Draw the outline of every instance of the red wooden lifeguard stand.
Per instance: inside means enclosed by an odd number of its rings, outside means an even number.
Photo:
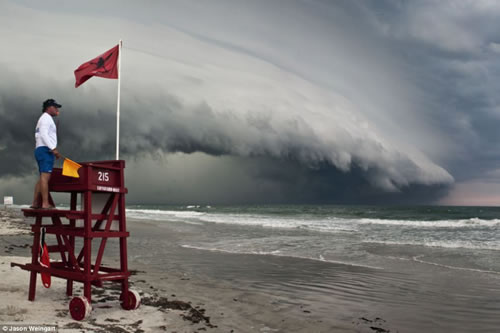
[[[66,294],[72,297],[74,281],[83,283],[84,295],[75,297],[70,301],[70,313],[75,320],[83,320],[90,311],[91,297],[91,285],[103,287],[102,281],[111,281],[121,283],[121,306],[127,310],[136,309],[140,303],[139,293],[129,289],[128,279],[130,275],[127,262],[127,238],[129,234],[126,228],[125,197],[127,190],[124,185],[124,172],[125,162],[121,160],[80,163],[82,167],[78,170],[79,178],[63,177],[61,168],[54,168],[49,183],[49,192],[65,192],[70,194],[70,210],[49,209],[23,209],[24,215],[35,218],[35,222],[31,227],[34,233],[31,263],[25,264],[11,263],[11,266],[17,266],[31,272],[28,299],[33,301],[35,297],[37,273],[49,273],[53,276],[67,280]],[[48,245],[48,253],[55,252],[60,253],[61,261],[50,261],[50,267],[43,267],[39,261],[41,228],[45,228],[46,234],[54,234],[58,245]],[[108,238],[119,238],[120,268],[105,267],[101,264]],[[101,239],[94,263],[92,261],[92,239]],[[82,238],[81,249],[77,253],[75,238]],[[79,193],[81,197],[80,210],[77,207]],[[42,223],[45,217],[50,223]],[[49,201],[54,204],[51,196]]]

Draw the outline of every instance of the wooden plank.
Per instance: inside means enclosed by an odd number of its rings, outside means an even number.
[[[110,228],[113,221],[114,213],[116,209],[119,195],[114,193],[113,197],[113,201],[109,211],[109,217],[106,224],[105,229],[103,233],[107,235],[102,238],[99,249],[97,254],[95,266],[94,270],[94,274],[95,276],[98,272],[101,264],[102,258],[107,240],[108,235],[112,233],[110,233]],[[95,231],[91,234],[96,237],[96,235]]]
[[[77,260],[76,260],[74,252],[74,248],[72,247],[71,243],[68,238],[67,235],[62,235],[61,233],[61,236],[68,251],[68,255],[72,265],[73,265],[73,268],[79,271],[80,271],[80,267]],[[59,218],[60,217],[52,217],[52,221],[54,225],[59,226],[62,224]]]
[[[44,267],[38,264],[25,264],[11,263],[11,267],[15,267],[15,266],[19,267],[24,270],[30,271],[33,274],[45,272],[49,273],[53,276],[64,278],[70,278],[70,279],[83,282],[85,277],[84,273],[80,273],[70,270],[66,269],[62,269],[50,267],[51,268]]]

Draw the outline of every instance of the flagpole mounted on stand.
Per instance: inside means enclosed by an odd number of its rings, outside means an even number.
[[[121,84],[120,86],[121,80],[121,68],[122,46],[122,41],[120,38],[118,49],[119,49],[118,56],[118,85],[117,102],[117,106],[116,127],[116,160],[119,160],[119,143],[120,121],[120,92]]]

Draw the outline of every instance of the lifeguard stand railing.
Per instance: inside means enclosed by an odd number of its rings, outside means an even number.
[[[74,297],[70,303],[70,313],[75,320],[83,320],[91,311],[91,285],[102,287],[104,281],[113,281],[121,284],[121,306],[127,310],[136,309],[140,303],[139,293],[129,289],[128,279],[130,275],[127,260],[127,238],[129,234],[126,227],[125,195],[127,191],[124,182],[124,172],[125,162],[121,160],[79,163],[83,166],[78,170],[79,178],[63,177],[61,168],[54,168],[49,183],[49,192],[61,192],[70,194],[70,209],[23,209],[24,216],[36,218],[31,227],[34,234],[31,263],[23,264],[11,263],[11,266],[17,266],[30,272],[28,300],[34,301],[35,297],[37,274],[40,273],[67,280],[66,294],[70,297],[73,293],[73,282],[83,283],[83,296]],[[46,235],[54,235],[56,243],[48,246],[48,252],[60,254],[60,260],[51,259],[49,268],[41,265],[39,260],[41,231],[43,227]],[[105,267],[102,262],[108,238],[117,238],[119,242],[119,268]],[[100,240],[94,262],[92,258],[92,242],[95,239]],[[55,205],[51,195],[49,201]]]

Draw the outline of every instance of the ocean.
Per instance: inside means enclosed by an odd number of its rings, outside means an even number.
[[[409,332],[497,332],[500,325],[500,207],[386,206],[284,205],[236,206],[215,206],[197,205],[175,206],[151,205],[128,205],[127,218],[136,221],[129,240],[131,260],[157,269],[159,276],[169,271],[180,271],[209,280],[222,281],[250,293],[258,291],[285,303],[307,304],[320,320],[330,318],[355,324],[366,319],[379,317],[389,322],[390,331]],[[139,228],[142,223],[155,226],[155,232]]]
[[[203,226],[207,237],[202,237],[182,245],[203,250],[266,255],[286,256],[376,268],[388,268],[394,260],[409,260],[430,265],[441,265],[450,269],[478,271],[500,274],[500,207],[457,207],[423,206],[416,207],[352,206],[286,205],[274,206],[144,206],[129,206],[126,214],[129,218],[168,223],[180,223]]]

